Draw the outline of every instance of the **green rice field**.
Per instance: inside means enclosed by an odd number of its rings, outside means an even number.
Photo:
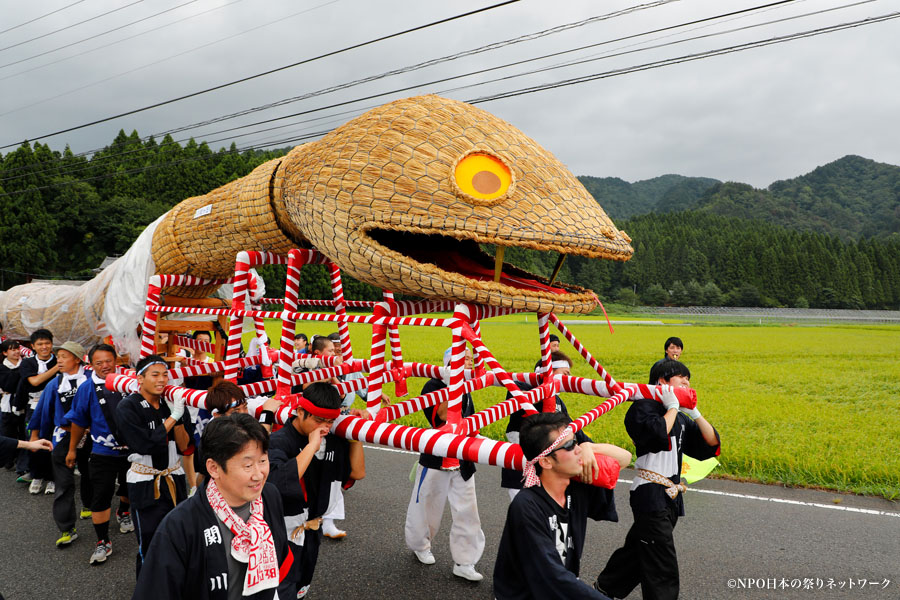
[[[713,476],[792,486],[807,486],[900,499],[900,402],[897,395],[900,378],[900,327],[851,325],[818,327],[762,326],[617,325],[612,335],[605,323],[579,323],[579,317],[563,321],[618,381],[646,382],[651,364],[662,356],[663,341],[670,336],[682,337],[686,347],[682,359],[692,370],[692,385],[698,392],[698,408],[719,431],[723,440],[720,464]],[[535,316],[514,315],[482,322],[483,341],[508,371],[531,371],[539,354]],[[451,338],[447,329],[402,327],[401,338],[404,359],[438,364]],[[586,428],[594,440],[615,443],[634,452],[623,425],[626,406],[620,406]],[[355,358],[369,358],[370,326],[350,326]],[[573,418],[599,404],[599,399],[573,394],[562,395]],[[478,410],[504,399],[504,389],[494,388],[473,394]],[[596,375],[564,340],[560,348],[574,359],[573,374],[588,377]],[[308,334],[326,334],[335,329],[330,323],[299,323],[296,330]],[[503,440],[505,419],[484,429],[481,434]],[[404,418],[400,423],[425,426],[425,419],[419,414]],[[418,393],[425,380],[409,380],[410,394]],[[272,338],[277,340],[280,322],[267,325]],[[393,394],[393,384],[384,391]]]

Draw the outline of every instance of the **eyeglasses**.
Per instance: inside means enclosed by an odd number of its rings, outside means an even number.
[[[572,451],[577,444],[574,437],[566,443],[559,446],[550,453],[556,452],[562,450],[568,451]]]

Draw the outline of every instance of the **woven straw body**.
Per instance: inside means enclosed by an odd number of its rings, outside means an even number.
[[[431,95],[395,101],[370,111],[340,127],[321,140],[295,148],[287,156],[262,164],[247,176],[203,195],[184,200],[163,217],[154,231],[146,231],[146,243],[133,245],[129,266],[120,265],[119,274],[144,263],[158,273],[191,275],[214,279],[230,277],[238,251],[256,249],[285,255],[291,248],[315,246],[351,276],[375,286],[420,297],[469,302],[543,312],[587,312],[597,307],[594,293],[568,284],[551,290],[541,283],[514,281],[539,278],[508,265],[502,265],[505,278],[496,283],[491,275],[494,260],[480,251],[478,244],[521,247],[623,261],[633,254],[628,236],[617,228],[577,179],[550,153],[508,123],[472,105]],[[121,283],[112,267],[79,289],[28,283],[0,295],[0,313],[10,333],[22,338],[38,327],[51,327],[58,336],[88,344],[105,334],[133,335],[143,308],[142,299],[121,300],[123,288],[140,287],[139,282]],[[126,308],[129,316],[111,327],[104,305],[108,295],[121,299],[105,308]],[[167,293],[194,298],[209,296],[213,288],[189,287],[163,290]]]
[[[373,239],[381,231],[440,236],[504,246],[517,246],[606,259],[627,260],[633,253],[628,236],[617,230],[607,215],[577,179],[550,153],[508,123],[474,106],[433,95],[401,100],[376,108],[333,131],[321,140],[294,150],[281,162],[275,181],[286,212],[305,237],[351,276],[377,286],[422,297],[442,298],[539,311],[586,312],[596,307],[596,298],[591,292],[566,285],[571,293],[560,295],[537,291],[525,291],[491,281],[479,281],[409,257],[400,247],[389,248]],[[507,166],[513,182],[508,193],[494,200],[472,198],[463,191],[453,169],[472,152],[488,155]],[[444,244],[438,238],[408,237],[414,244]]]
[[[187,274],[210,279],[230,277],[233,273],[236,254],[243,250],[260,250],[283,254],[304,243],[303,235],[290,223],[279,219],[272,202],[272,188],[274,174],[282,159],[275,159],[259,166],[246,176],[214,190],[208,194],[184,200],[170,211],[155,232],[153,240],[153,256],[157,272],[165,274]],[[163,290],[184,297],[198,298],[208,296],[214,289],[200,287],[185,287]]]

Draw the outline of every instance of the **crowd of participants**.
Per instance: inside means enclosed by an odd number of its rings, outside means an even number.
[[[109,533],[114,499],[119,532],[137,535],[135,598],[304,598],[309,592],[323,535],[336,540],[348,535],[335,524],[345,518],[343,492],[366,476],[363,444],[329,432],[339,414],[371,418],[368,411],[351,408],[356,396],[366,399],[365,388],[342,397],[335,387],[340,381],[363,376],[360,372],[293,387],[298,404],[289,423],[280,428],[274,421],[282,401],[264,396],[247,398],[239,384],[261,380],[260,365],[246,368],[237,384],[204,376],[170,380],[169,370],[174,362],[213,360],[204,352],[182,348],[169,357],[167,334],[160,334],[158,353],[142,358],[135,366],[139,391],[126,395],[107,389],[105,381],[120,361],[113,346],[99,343],[88,351],[72,340],[55,347],[52,332],[42,328],[32,333],[28,345],[2,338],[0,373],[0,461],[31,494],[53,494],[52,517],[60,533],[55,546],[68,547],[79,537],[76,522],[90,518],[96,538],[87,563],[101,566],[113,552]],[[665,341],[665,356],[651,367],[649,384],[666,384],[660,400],[633,400],[624,418],[637,453],[630,500],[634,524],[593,585],[578,579],[587,519],[618,521],[613,492],[620,470],[631,463],[631,452],[610,444],[593,442],[582,430],[572,435],[566,403],[557,395],[555,411],[528,415],[522,409],[509,417],[506,440],[520,444],[527,462],[525,472],[504,469],[500,480],[511,500],[493,571],[493,596],[499,599],[556,598],[624,598],[640,585],[644,598],[678,598],[679,578],[673,530],[684,509],[680,476],[683,454],[702,460],[719,454],[719,434],[697,409],[682,408],[672,388],[690,387],[690,371],[679,359],[684,348],[680,338]],[[477,584],[484,576],[476,569],[486,545],[478,510],[473,463],[421,453],[416,469],[404,528],[406,544],[421,565],[436,564],[432,549],[447,502],[451,511],[449,543],[454,575]],[[301,373],[341,362],[340,335],[296,336],[293,372]],[[167,383],[208,390],[204,410],[162,396]],[[569,375],[573,363],[551,334],[551,374]],[[432,428],[447,425],[447,401],[423,410]],[[427,380],[422,395],[447,387],[447,379]],[[462,395],[462,417],[475,413],[470,393]],[[211,332],[194,331],[193,340],[211,343]],[[466,369],[474,367],[472,350],[466,349]],[[247,351],[265,353],[264,341]],[[450,366],[450,349],[446,351],[443,365]],[[540,359],[534,371],[544,373]]]

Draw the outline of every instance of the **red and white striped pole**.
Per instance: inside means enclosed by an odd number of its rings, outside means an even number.
[[[403,369],[403,360],[400,340],[399,327],[391,324],[388,328],[391,356],[391,370]],[[393,293],[387,290],[383,290],[383,298],[387,303],[392,317],[398,317],[398,307],[394,299]],[[398,397],[404,397],[408,395],[407,383],[405,378],[395,379],[395,395]]]

